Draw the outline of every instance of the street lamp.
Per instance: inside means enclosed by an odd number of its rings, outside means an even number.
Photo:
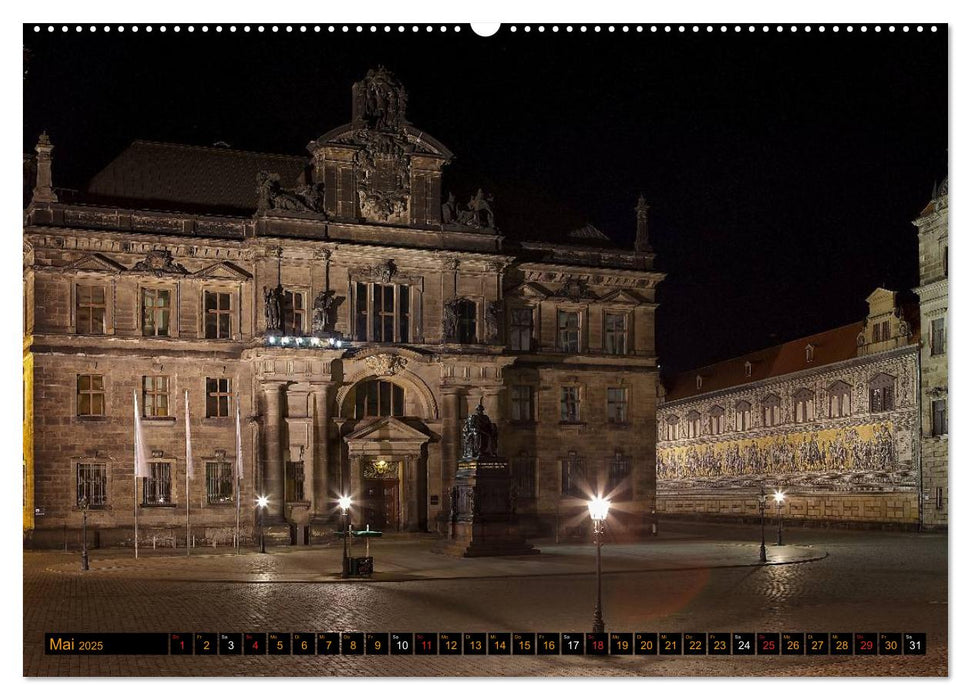
[[[588,501],[588,510],[593,523],[593,531],[596,547],[596,568],[597,590],[593,626],[593,633],[604,633],[604,623],[602,615],[601,576],[601,550],[603,527],[610,505],[610,501],[602,496],[598,496]]]
[[[349,496],[344,495],[339,498],[338,503],[342,513],[343,527],[343,546],[342,569],[341,575],[343,579],[350,575],[349,567],[349,560],[348,541],[349,531],[348,514],[351,504],[351,500]]]
[[[764,563],[767,561],[765,543],[765,523],[766,495],[764,489],[764,485],[760,484],[759,503],[759,509],[761,525],[761,529],[760,562]]]
[[[87,545],[86,526],[86,522],[88,506],[88,502],[86,497],[82,497],[78,505],[82,513],[82,542],[81,563],[83,571],[89,571],[89,561]]]
[[[268,499],[266,496],[262,495],[257,498],[258,514],[259,537],[260,551],[261,555],[266,553],[264,531],[264,512],[268,504]]]
[[[777,546],[781,546],[783,542],[782,538],[783,524],[782,508],[785,498],[785,493],[780,490],[775,490],[774,497],[777,507],[778,521]]]

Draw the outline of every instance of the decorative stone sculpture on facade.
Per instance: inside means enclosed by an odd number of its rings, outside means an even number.
[[[157,276],[165,274],[187,274],[188,272],[185,267],[180,264],[175,262],[171,252],[167,250],[154,250],[149,252],[145,259],[135,264],[132,269],[138,272],[148,272]]]
[[[498,429],[485,413],[484,406],[480,403],[474,414],[469,415],[465,422],[462,432],[462,460],[476,460],[484,458],[495,458],[498,454]]]
[[[334,330],[336,309],[339,300],[333,290],[324,290],[318,294],[313,303],[312,330],[313,333],[328,332]]]
[[[282,328],[281,305],[282,295],[282,291],[279,287],[273,288],[263,287],[264,311],[267,331],[277,331]]]
[[[302,185],[294,190],[287,190],[281,186],[279,174],[260,170],[257,174],[257,186],[258,212],[263,213],[274,210],[302,212],[321,212],[323,203],[319,185]]]
[[[487,342],[498,342],[502,325],[503,307],[502,300],[498,300],[487,303],[485,307],[485,326]]]
[[[458,212],[458,220],[460,224],[475,228],[495,228],[494,213],[491,205],[495,198],[491,195],[486,196],[481,188],[470,198],[467,210]]]
[[[365,364],[370,371],[375,375],[380,376],[391,376],[402,370],[407,364],[407,359],[398,355],[394,355],[386,353],[382,353],[365,358]]]

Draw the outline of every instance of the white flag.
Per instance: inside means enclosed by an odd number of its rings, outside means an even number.
[[[193,461],[191,443],[190,412],[189,409],[189,400],[188,389],[185,392],[185,450],[186,466],[188,478],[193,478]]]
[[[141,421],[141,417],[138,404],[137,395],[137,390],[133,390],[134,406],[134,468],[135,478],[139,477],[152,478],[151,469],[148,461]]]
[[[235,395],[236,419],[236,478],[242,480],[243,476],[243,463],[240,418],[239,401],[239,395]]]

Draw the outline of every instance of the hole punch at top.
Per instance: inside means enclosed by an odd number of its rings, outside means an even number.
[[[480,37],[490,37],[494,35],[499,31],[501,24],[499,23],[472,23],[471,26],[472,30]]]

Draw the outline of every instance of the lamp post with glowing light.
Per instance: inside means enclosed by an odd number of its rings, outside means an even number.
[[[259,537],[260,553],[265,554],[266,553],[264,531],[264,512],[268,504],[268,498],[262,495],[257,498],[258,514]]]
[[[776,489],[774,496],[777,508],[778,521],[777,546],[781,546],[783,543],[782,535],[783,529],[783,521],[782,508],[785,498],[785,492]]]
[[[596,570],[597,588],[593,627],[593,632],[598,633],[604,632],[604,623],[602,613],[601,558],[601,549],[603,528],[608,512],[610,504],[609,500],[599,496],[588,501],[588,510],[593,523],[593,531],[596,547]]]
[[[761,563],[765,563],[767,560],[766,556],[765,537],[765,523],[766,495],[764,489],[764,485],[760,485],[759,502],[759,509],[761,525],[761,541],[759,558]]]
[[[86,497],[82,497],[78,505],[78,506],[82,513],[82,541],[81,564],[83,571],[89,571],[89,561],[87,545],[86,527],[86,523],[88,507],[88,502]]]
[[[345,495],[340,497],[338,502],[342,513],[343,527],[343,538],[342,577],[348,577],[350,573],[349,566],[348,539],[349,531],[348,514],[351,503],[351,498]]]

